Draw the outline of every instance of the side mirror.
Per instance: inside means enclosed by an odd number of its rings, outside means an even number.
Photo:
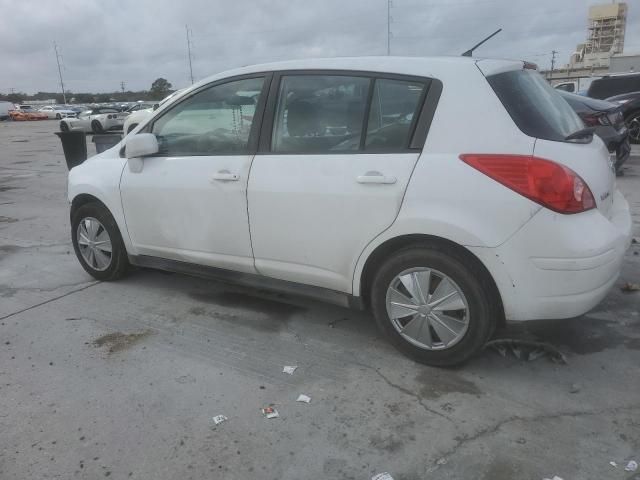
[[[125,146],[125,154],[128,159],[153,155],[159,152],[159,148],[156,136],[154,134],[146,133],[141,133],[131,136],[127,139]]]

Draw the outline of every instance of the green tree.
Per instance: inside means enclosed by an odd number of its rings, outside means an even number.
[[[152,99],[156,99],[159,100],[164,98],[170,93],[172,88],[172,84],[163,78],[157,78],[152,84],[149,92]]]

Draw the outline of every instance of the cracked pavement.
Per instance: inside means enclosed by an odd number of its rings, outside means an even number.
[[[70,243],[65,164],[53,122],[1,122],[0,127],[0,430],[0,479],[11,478],[257,479],[365,479],[386,470],[396,479],[540,479],[557,475],[565,479],[631,479],[622,466],[630,459],[640,460],[640,292],[624,293],[618,288],[625,282],[640,283],[640,246],[635,244],[628,253],[620,282],[600,306],[580,319],[509,326],[497,335],[549,342],[565,354],[569,364],[560,366],[544,358],[529,363],[488,350],[466,366],[454,369],[436,369],[415,364],[391,348],[378,333],[370,315],[308,300],[173,274],[142,270],[117,283],[94,282],[77,263]],[[633,207],[635,236],[640,234],[640,157],[635,156],[618,183]],[[281,418],[266,420],[259,409],[273,403]],[[226,415],[229,420],[215,427],[210,420],[215,415]],[[299,366],[292,377],[281,372],[284,365]],[[311,396],[311,404],[295,402],[300,393]]]

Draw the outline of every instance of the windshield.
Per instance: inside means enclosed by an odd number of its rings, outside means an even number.
[[[489,83],[520,130],[527,135],[538,138],[554,141],[564,141],[566,137],[584,128],[584,124],[571,107],[556,90],[554,90],[538,72],[534,70],[525,69],[505,72],[487,77]]]

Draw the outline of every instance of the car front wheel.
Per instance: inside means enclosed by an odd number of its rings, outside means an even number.
[[[465,362],[482,348],[493,332],[496,324],[495,306],[497,302],[493,299],[481,272],[452,249],[435,245],[428,247],[412,247],[398,252],[389,258],[379,269],[374,279],[371,290],[371,306],[378,325],[398,349],[418,362],[434,366],[452,366]]]
[[[99,280],[109,281],[119,279],[127,273],[129,265],[126,250],[116,223],[113,217],[105,207],[98,203],[89,203],[77,208],[72,217],[72,241],[76,255],[82,266],[90,275]]]
[[[94,120],[91,124],[92,132],[95,134],[100,134],[104,132],[103,126],[101,124],[98,120]]]

